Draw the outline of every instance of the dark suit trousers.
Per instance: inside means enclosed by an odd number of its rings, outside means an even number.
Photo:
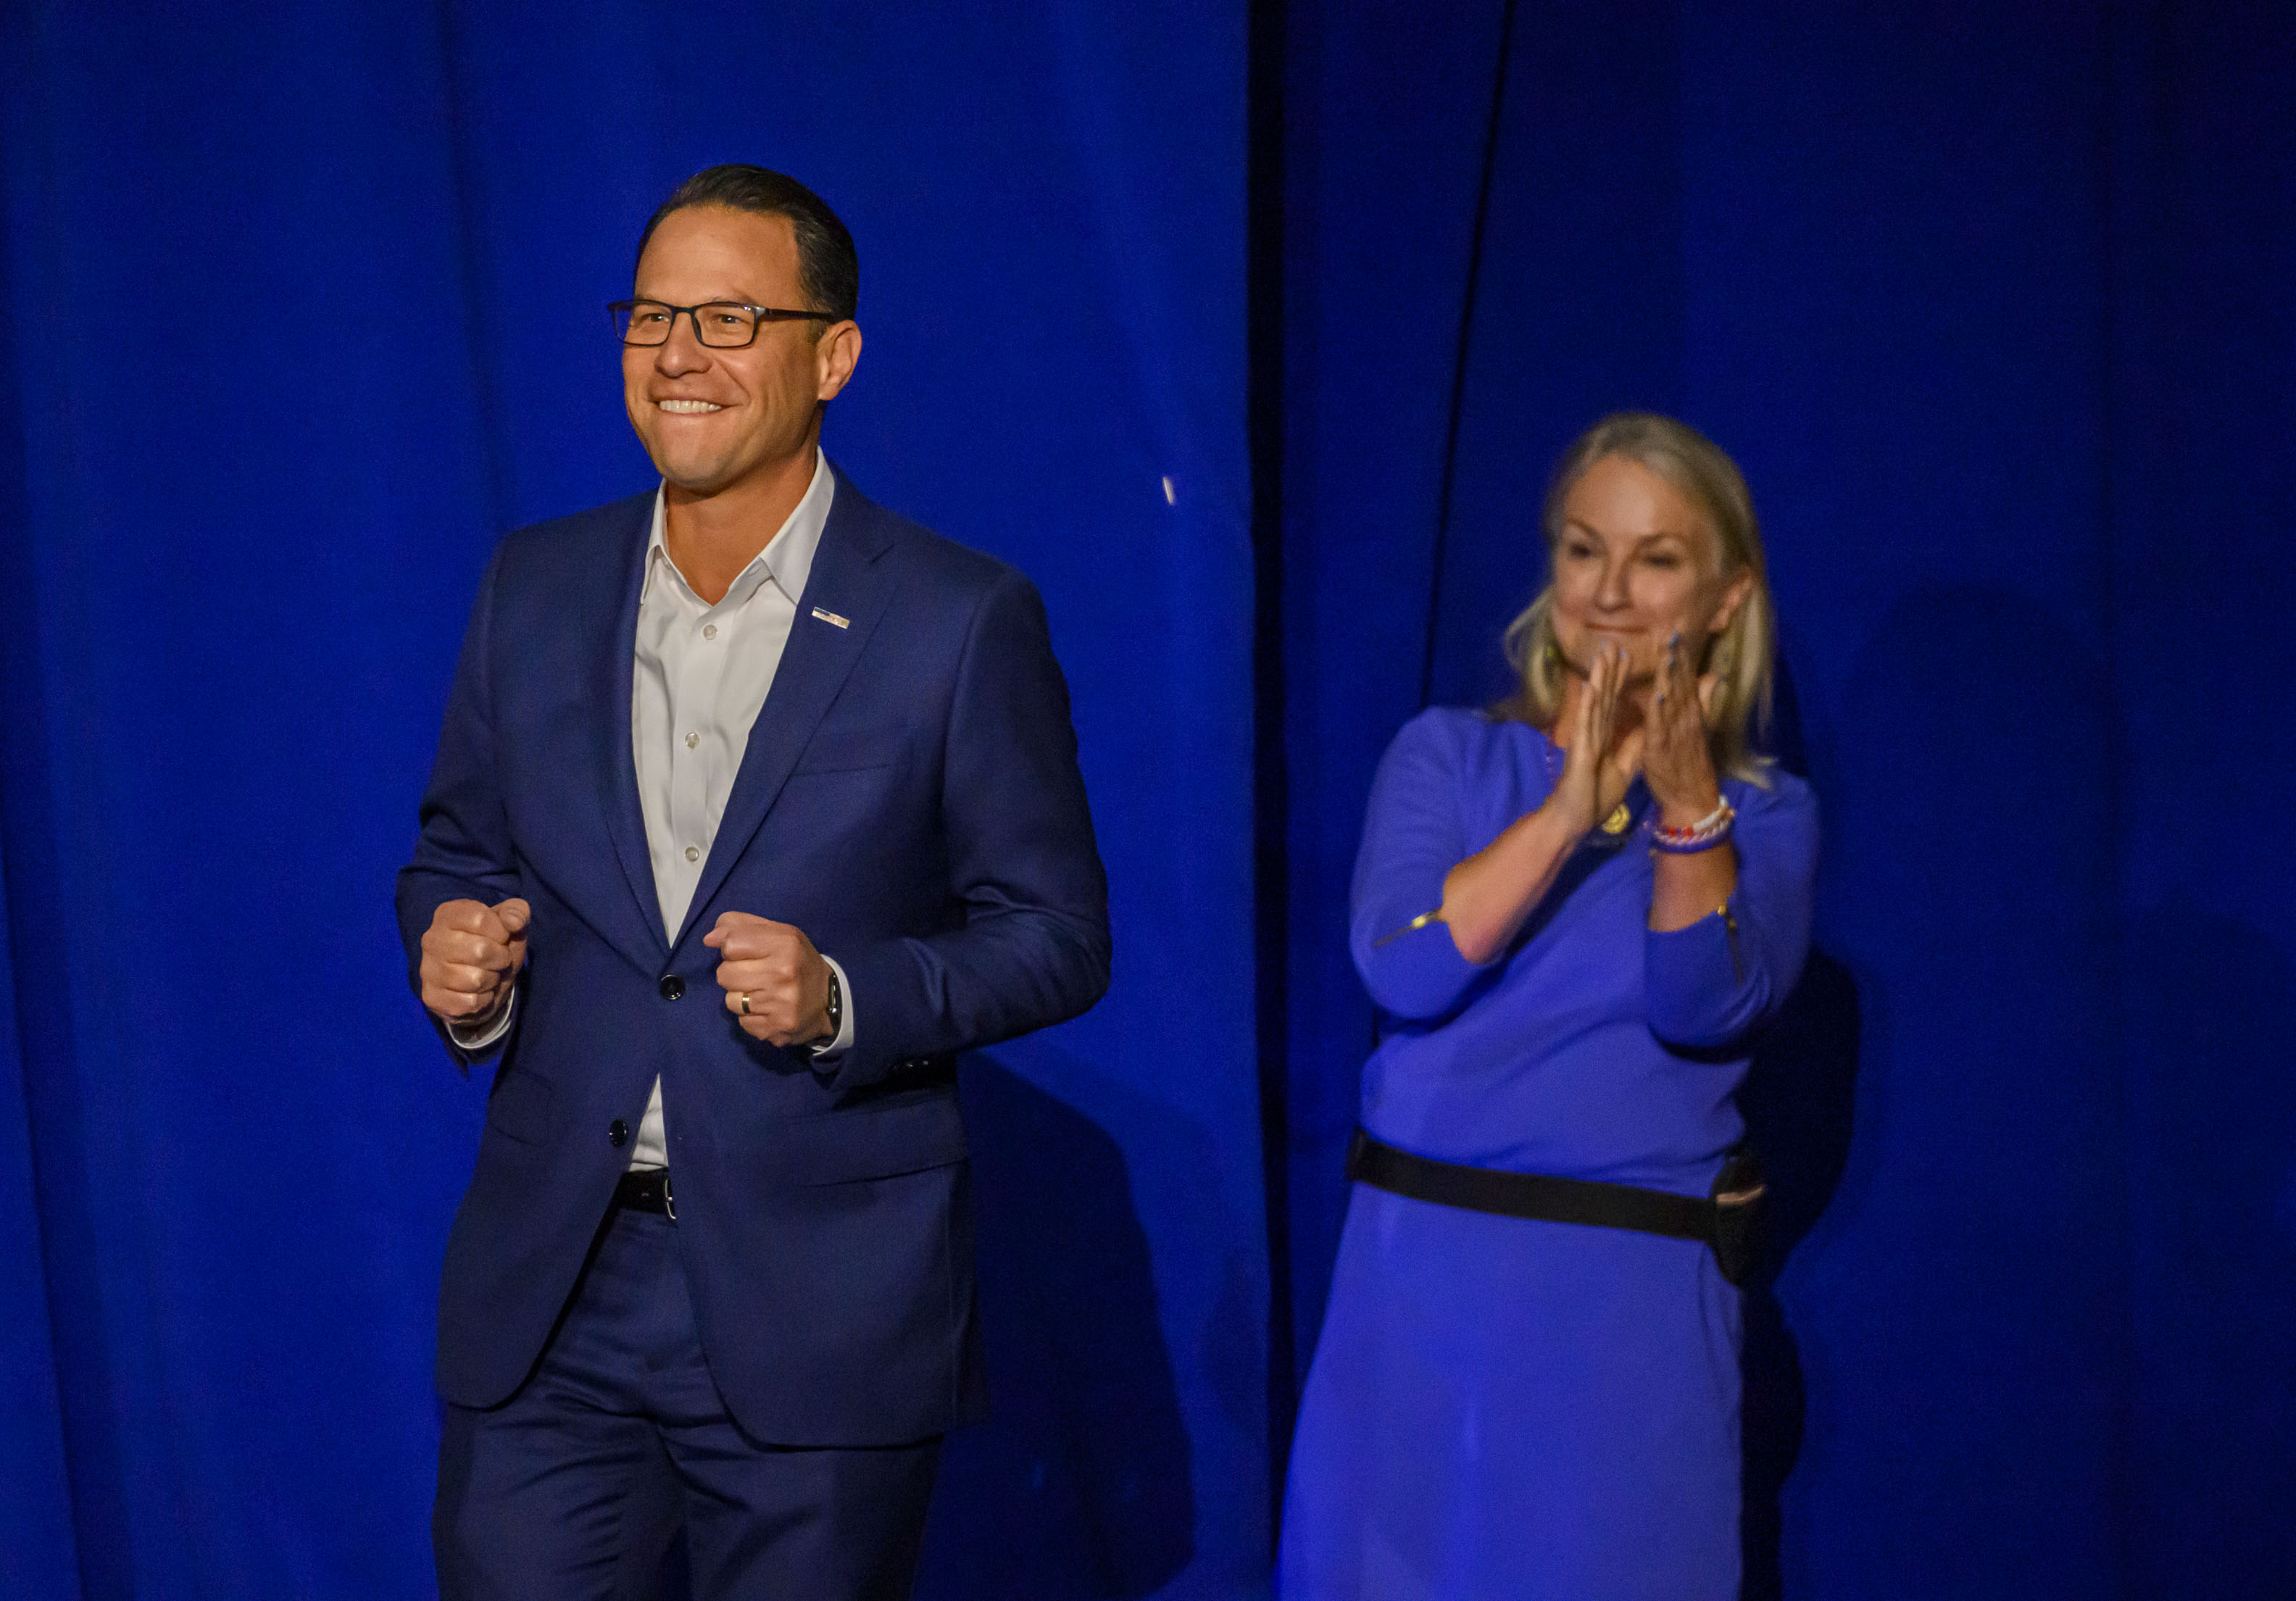
[[[694,1601],[897,1601],[910,1595],[939,1451],[939,1441],[888,1449],[782,1449],[748,1438],[728,1415],[705,1363],[673,1221],[655,1214],[617,1211],[603,1229],[565,1313],[534,1374],[510,1401],[487,1410],[447,1406],[433,1537],[443,1601],[631,1601],[656,1595],[682,1521]]]

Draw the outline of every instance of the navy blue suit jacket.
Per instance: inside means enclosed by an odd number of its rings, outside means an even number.
[[[530,901],[529,960],[443,1273],[437,1376],[446,1400],[478,1408],[505,1400],[532,1368],[569,1294],[629,1154],[609,1127],[636,1128],[660,1074],[681,1245],[709,1367],[734,1416],[750,1434],[778,1444],[861,1446],[914,1441],[979,1417],[986,1408],[974,1307],[966,1148],[952,1056],[1080,1014],[1105,990],[1109,962],[1104,883],[1078,771],[1068,699],[1037,595],[1021,573],[873,505],[842,474],[778,674],[759,713],[684,928],[662,928],[636,790],[631,731],[634,631],[653,497],[646,494],[507,536],[484,578],[455,676],[413,861],[398,875],[398,910],[412,975],[435,907],[451,899]],[[793,924],[845,969],[857,1017],[857,1044],[831,1067],[749,1039],[725,1006],[704,936],[726,909]]]

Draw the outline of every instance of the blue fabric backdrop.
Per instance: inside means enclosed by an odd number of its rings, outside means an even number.
[[[389,909],[463,618],[497,532],[645,487],[601,304],[627,289],[638,225],[676,179],[713,160],[753,159],[800,174],[840,208],[860,243],[866,355],[825,443],[872,497],[1030,571],[1048,601],[1112,886],[1118,974],[1108,1000],[1080,1022],[969,1063],[996,1423],[952,1442],[930,1545],[927,1596],[1250,1594],[1267,1548],[1265,1223],[1251,1031],[1199,1021],[1251,1014],[1250,489],[1242,430],[1244,16],[1240,6],[1016,4],[913,14],[872,6],[631,4],[516,5],[12,5],[0,53],[7,172],[6,686],[0,781],[9,932],[0,1215],[13,1310],[0,1342],[0,1590],[12,1596],[405,1597],[425,1593],[436,1418],[428,1373],[443,1233],[472,1162],[485,1087],[450,1070],[404,989]]]
[[[1667,409],[1708,430],[1745,466],[1766,523],[1784,633],[1785,755],[1815,780],[1828,821],[1817,958],[1746,1097],[1775,1172],[1783,1263],[1748,1306],[1749,1592],[1833,1597],[2285,1594],[2296,1534],[2276,1510],[2296,1487],[2296,1094],[2287,1067],[2296,870],[2273,822],[2292,784],[2290,493],[2296,489],[2296,19],[2284,6],[2123,4],[1394,5],[1313,0],[1293,12],[1287,94],[1285,558],[1290,824],[1291,1258],[1300,1351],[1311,1347],[1343,1200],[1337,1173],[1370,1018],[1343,949],[1344,891],[1372,762],[1421,698],[1473,704],[1504,687],[1497,635],[1540,581],[1537,509],[1551,463],[1606,409]]]
[[[2283,6],[2056,0],[1884,8],[1814,4],[1004,4],[935,12],[848,4],[135,7],[29,0],[0,13],[0,1593],[28,1597],[422,1595],[436,1414],[428,1384],[435,1272],[484,1092],[447,1070],[404,991],[387,907],[469,594],[497,532],[644,485],[596,305],[626,284],[636,223],[674,180],[712,160],[764,160],[818,185],[859,237],[868,350],[827,443],[873,497],[1029,569],[1051,606],[1115,894],[1116,987],[1086,1019],[970,1063],[996,1422],[951,1443],[924,1593],[1023,1598],[1258,1594],[1292,1381],[1318,1323],[1369,1013],[1344,955],[1341,902],[1372,762],[1422,699],[1472,702],[1498,686],[1497,628],[1538,582],[1538,492],[1562,445],[1612,406],[1676,410],[1738,455],[1767,521],[1784,628],[1784,750],[1817,784],[1829,825],[1817,957],[1747,1097],[1775,1173],[1781,1249],[1749,1306],[1749,1593],[1826,1597],[2275,1595],[2295,1564],[2296,1436],[2293,865],[2273,843],[2292,772],[2289,507],[2296,503],[2296,22]]]

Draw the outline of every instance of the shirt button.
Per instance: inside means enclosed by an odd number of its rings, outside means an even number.
[[[699,739],[698,732],[690,732],[685,737],[685,743],[688,749],[698,748]]]
[[[689,846],[685,849],[685,858],[689,862],[697,861],[700,854],[697,847]]]
[[[705,624],[702,630],[703,637],[707,640],[714,640],[718,631],[717,627],[714,623]]]
[[[611,1122],[607,1133],[609,1143],[612,1147],[620,1148],[627,1143],[629,1131],[627,1124],[623,1120],[616,1119]]]
[[[663,999],[672,1002],[680,999],[686,990],[683,979],[675,973],[663,975],[659,981],[658,991]]]

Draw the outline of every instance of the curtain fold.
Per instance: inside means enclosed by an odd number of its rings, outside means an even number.
[[[1543,576],[1538,515],[1551,464],[1574,434],[1612,408],[1670,411],[1710,432],[1746,469],[1765,526],[1783,633],[1781,753],[1816,785],[1826,827],[1816,959],[1742,1097],[1770,1163],[1781,1238],[1746,1310],[1749,1595],[2272,1594],[2296,1553],[2262,1499],[2296,1482],[2284,1386],[2290,1321],[2266,1305],[2296,1267],[2290,1080],[2275,1057],[2296,991],[2279,906],[2295,873],[2282,852],[2248,853],[2196,818],[2216,797],[2277,794],[2292,772],[2285,712],[2218,686],[2280,685],[2292,665],[2287,536],[2296,77],[2289,18],[2267,6],[1953,5],[1892,12],[1793,5],[1561,5],[1525,12],[1507,82],[1463,371],[1430,316],[1413,382],[1367,387],[1342,353],[1382,338],[1400,284],[1441,312],[1472,207],[1458,168],[1483,80],[1419,88],[1407,62],[1468,58],[1488,37],[1481,11],[1431,16],[1348,1],[1306,7],[1287,89],[1306,355],[1290,366],[1287,532],[1293,976],[1292,1252],[1303,1336],[1311,1338],[1345,1199],[1336,1159],[1371,1022],[1346,960],[1341,910],[1372,760],[1409,709],[1425,641],[1439,703],[1484,702],[1505,686],[1497,636]],[[1434,557],[1427,401],[1456,382],[1463,397],[1446,540]],[[1398,184],[1393,155],[1423,141],[1451,156]]]
[[[430,1375],[439,1255],[474,1151],[486,1088],[450,1071],[406,992],[389,905],[475,580],[500,532],[652,484],[624,415],[602,303],[627,291],[639,226],[678,179],[715,160],[751,160],[798,174],[840,210],[860,243],[865,360],[827,422],[825,447],[872,497],[1027,570],[1046,596],[1115,894],[1116,987],[1087,1018],[967,1063],[995,1422],[950,1443],[922,1595],[1250,1595],[1269,1543],[1259,1124],[1249,1029],[1201,1030],[1169,998],[1241,1018],[1251,1008],[1249,479],[1242,431],[1243,9],[1029,4],[912,16],[842,2],[783,8],[608,0],[578,14],[510,0],[444,0],[430,7],[16,5],[0,25],[7,318],[0,810],[12,934],[8,1072],[22,1150],[0,1161],[17,1314],[0,1333],[10,1399],[10,1594],[329,1596],[423,1594],[437,1422]]]
[[[1112,883],[1117,983],[1087,1018],[968,1062],[996,1422],[950,1442],[923,1596],[1256,1596],[1269,1556],[1271,1326],[1305,1373],[1347,1197],[1339,1168],[1373,1020],[1344,950],[1345,892],[1372,764],[1420,698],[1473,704],[1502,686],[1496,634],[1539,579],[1538,502],[1555,455],[1603,410],[1650,406],[1704,427],[1745,465],[1766,524],[1783,625],[1780,746],[1825,809],[1817,956],[1746,1093],[1780,1203],[1778,1251],[1747,1305],[1748,1595],[2271,1595],[2291,1566],[2296,1099],[2281,1043],[2296,1023],[2295,869],[2273,825],[2296,781],[2287,506],[2296,500],[2296,20],[2258,0],[2191,12],[2148,0],[1862,9],[1655,0],[1518,8],[1487,184],[1482,158],[1505,0],[1446,8],[1299,0],[1281,10],[1281,123],[1248,115],[1245,6],[1023,4],[913,14],[844,0],[780,9],[602,0],[576,17],[521,0],[148,10],[40,1],[0,16],[0,1229],[13,1315],[0,1325],[0,1590],[31,1597],[421,1595],[437,1422],[429,1374],[438,1255],[474,1147],[486,1089],[447,1071],[408,997],[388,911],[464,612],[498,533],[646,486],[598,306],[627,285],[638,224],[678,177],[727,158],[792,170],[838,206],[860,240],[866,353],[825,443],[872,497],[1027,569],[1046,595]],[[1254,1063],[1254,805],[1283,813],[1284,1121],[1263,1131]],[[1281,387],[1281,585],[1254,593],[1247,380]],[[1251,242],[1282,250],[1280,363],[1246,373]],[[1254,730],[1254,628],[1281,640],[1282,726]],[[1283,175],[1281,228],[1246,229],[1251,162]],[[1287,1234],[1271,1268],[1263,1162]]]

